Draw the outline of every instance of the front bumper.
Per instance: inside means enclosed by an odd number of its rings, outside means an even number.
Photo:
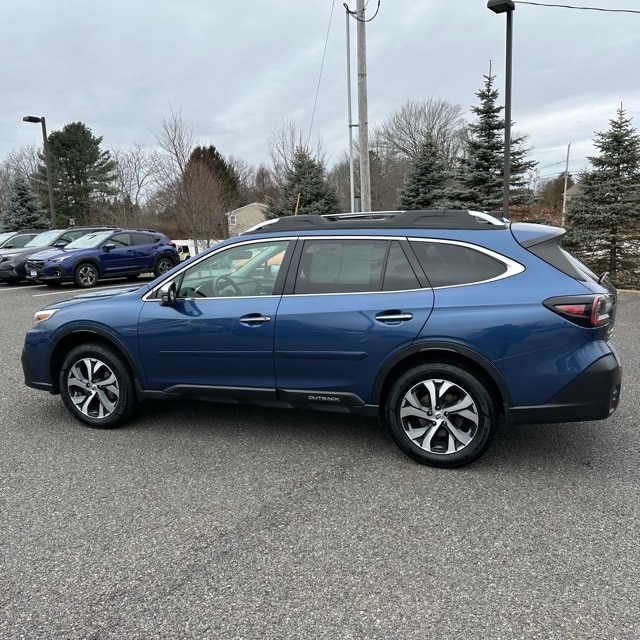
[[[62,267],[54,267],[44,270],[37,270],[27,267],[26,272],[26,279],[29,281],[38,283],[53,282],[60,282],[71,278]]]
[[[42,390],[48,391],[51,393],[58,393],[51,382],[39,380],[28,358],[25,350],[23,349],[21,356],[21,363],[25,380],[25,385],[32,388]]]
[[[8,282],[17,282],[23,280],[25,277],[24,273],[21,273],[19,269],[17,269],[12,266],[7,265],[7,266],[3,268],[0,265],[0,280]]]
[[[620,361],[616,351],[612,347],[612,352],[599,359],[545,404],[533,406],[510,407],[505,410],[506,423],[547,423],[589,421],[606,419],[616,411],[620,397],[622,373]]]

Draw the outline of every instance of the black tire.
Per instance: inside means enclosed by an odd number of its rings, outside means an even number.
[[[437,467],[455,468],[468,464],[479,458],[489,447],[498,429],[499,417],[492,395],[480,379],[463,368],[447,363],[430,363],[417,366],[403,373],[394,384],[389,397],[386,410],[387,420],[394,440],[401,450],[420,463]]]
[[[130,416],[136,405],[136,399],[133,378],[124,358],[112,348],[98,343],[87,343],[74,348],[65,357],[59,377],[60,392],[64,404],[71,414],[82,423],[94,428],[113,428],[122,425]]]
[[[174,267],[175,265],[174,261],[170,257],[164,256],[160,256],[157,260],[153,272],[155,277],[162,275]]]
[[[94,286],[97,284],[99,277],[99,273],[97,267],[91,263],[85,262],[77,266],[74,273],[74,283],[81,288],[89,288]]]

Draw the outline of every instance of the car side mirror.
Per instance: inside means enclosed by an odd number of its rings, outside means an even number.
[[[172,306],[175,304],[177,297],[177,287],[176,282],[177,281],[173,280],[168,283],[166,283],[160,288],[159,293],[159,300],[161,306]]]
[[[111,242],[107,242],[102,245],[102,249],[107,252],[116,248],[116,247],[115,243]]]
[[[8,249],[15,248],[15,245],[13,243],[9,243],[2,246],[3,249]]]
[[[54,247],[57,248],[61,249],[65,247],[68,243],[68,241],[60,241],[56,243],[55,243]]]

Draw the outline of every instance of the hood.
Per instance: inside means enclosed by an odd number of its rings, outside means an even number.
[[[58,257],[64,255],[72,253],[63,249],[49,248],[32,248],[38,250],[33,253],[29,255],[32,257],[41,260],[47,260]]]
[[[30,247],[26,248],[0,249],[0,256],[7,255],[16,255],[25,256],[30,255],[34,253],[41,252],[47,248],[45,247]]]
[[[59,302],[49,304],[46,308],[62,308],[87,302],[99,300],[106,300],[140,290],[140,294],[145,293],[150,289],[147,283],[142,284],[129,285],[97,290],[81,294]]]
[[[150,289],[147,284],[136,284],[132,285],[128,285],[110,288],[106,289],[102,289],[78,295],[73,298],[74,300],[102,298],[110,298],[116,296],[121,295],[144,288],[146,290]]]

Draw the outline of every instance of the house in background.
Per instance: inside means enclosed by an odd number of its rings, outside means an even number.
[[[581,190],[581,187],[579,183],[576,183],[568,189],[567,190],[565,196],[566,194],[566,205],[568,206],[572,198],[579,194]]]
[[[266,212],[268,207],[262,203],[252,203],[239,208],[227,213],[229,236],[231,237],[239,235],[248,229],[261,222],[267,220]]]

